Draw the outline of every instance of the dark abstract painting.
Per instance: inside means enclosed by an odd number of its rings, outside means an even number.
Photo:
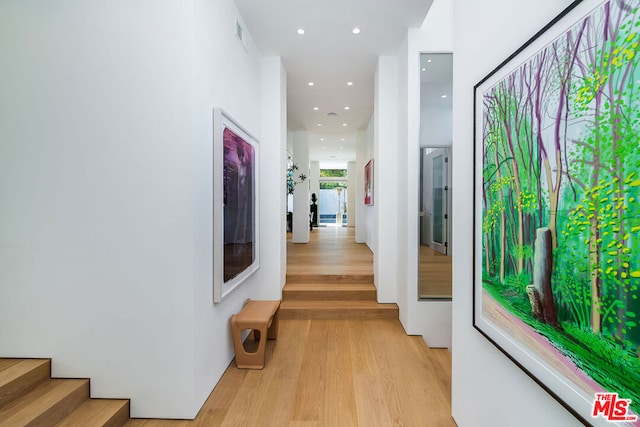
[[[216,107],[213,116],[213,184],[212,188],[213,214],[213,301],[218,304],[231,292],[242,284],[259,269],[259,163],[259,143],[253,136],[223,110]]]
[[[229,128],[225,128],[223,132],[224,155],[223,174],[224,258],[224,282],[231,280],[251,265],[255,260],[254,250],[255,233],[254,224],[255,211],[253,182],[255,154],[253,146],[248,143]]]

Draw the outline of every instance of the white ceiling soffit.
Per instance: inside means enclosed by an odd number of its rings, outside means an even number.
[[[378,55],[396,55],[408,28],[421,26],[433,0],[234,0],[254,40],[264,55],[281,55],[287,73],[288,87],[288,129],[313,131],[318,140],[323,136],[339,144],[342,138],[353,140],[356,130],[365,128],[373,112],[373,77]],[[357,27],[361,32],[356,35],[351,31]],[[297,29],[304,29],[304,35],[297,34]],[[332,112],[337,114],[328,116]]]

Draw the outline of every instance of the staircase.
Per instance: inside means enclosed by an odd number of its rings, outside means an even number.
[[[81,426],[85,427],[102,426],[115,427],[124,425],[129,419],[129,400],[89,399],[89,379],[51,379],[51,361],[47,359],[0,359],[0,427],[35,426]]]
[[[283,298],[279,312],[280,319],[351,319],[355,320],[374,319],[398,319],[399,315],[397,304],[379,304],[376,299],[376,289],[373,283],[373,275],[366,274],[362,275],[308,274],[287,275],[286,285],[283,290]]]

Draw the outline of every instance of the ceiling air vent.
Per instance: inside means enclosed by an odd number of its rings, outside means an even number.
[[[247,51],[247,43],[246,36],[243,23],[241,22],[239,18],[236,18],[235,25],[235,34],[245,51]]]

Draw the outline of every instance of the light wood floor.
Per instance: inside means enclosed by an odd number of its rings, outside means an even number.
[[[451,409],[450,392],[451,364],[450,353],[446,350],[428,348],[420,336],[407,336],[398,320],[281,320],[278,340],[268,341],[265,368],[261,370],[236,369],[234,362],[229,367],[194,421],[131,420],[127,426],[258,426],[317,427],[370,426],[456,426],[450,415]]]
[[[452,257],[441,254],[426,246],[421,244],[420,250],[419,285],[419,298],[426,298],[447,299],[452,297]]]
[[[355,244],[355,228],[347,227],[323,227],[314,229],[310,233],[310,242],[304,244],[292,243],[290,232],[287,237],[287,274],[291,275],[306,274],[337,275],[346,274],[352,275],[373,274],[373,254],[365,244]]]
[[[265,366],[263,370],[238,369],[231,363],[194,421],[131,420],[127,426],[269,426],[297,427],[398,426],[456,426],[451,417],[451,354],[445,349],[429,349],[420,336],[407,336],[398,319],[341,320],[281,319],[278,339],[267,343]],[[373,274],[372,255],[367,246],[354,243],[354,230],[350,228],[328,228],[314,229],[309,244],[293,244],[288,237],[287,275],[317,275],[352,276]],[[247,345],[256,344],[249,338]]]

